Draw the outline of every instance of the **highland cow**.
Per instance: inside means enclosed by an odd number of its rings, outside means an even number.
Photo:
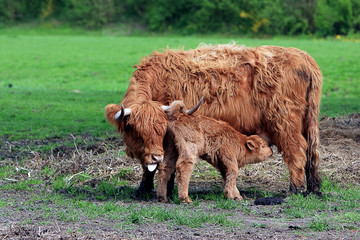
[[[178,194],[181,202],[191,203],[192,201],[188,195],[190,177],[195,165],[199,158],[205,160],[219,170],[224,180],[224,193],[227,198],[238,200],[242,200],[240,193],[236,186],[236,179],[239,173],[239,168],[249,164],[261,162],[272,155],[272,151],[267,142],[257,135],[247,136],[238,132],[226,122],[203,116],[191,116],[191,113],[185,111],[185,104],[181,101],[175,101],[165,110],[169,117],[168,130],[171,137],[172,135],[178,154],[178,159],[171,159],[167,158],[159,167],[159,176],[157,192],[157,200],[163,202],[167,202],[167,184],[176,168],[176,176],[178,187]]]
[[[127,153],[140,160],[144,171],[138,192],[150,192],[153,188],[153,178],[156,171],[150,172],[148,166],[155,166],[166,158],[176,158],[177,154],[171,150],[173,143],[164,141],[168,120],[162,106],[168,105],[175,100],[181,100],[188,106],[195,105],[203,95],[205,100],[199,114],[228,122],[234,129],[247,135],[260,135],[276,145],[289,169],[290,181],[290,192],[295,193],[301,191],[305,182],[305,172],[307,183],[307,191],[316,192],[320,190],[321,180],[318,174],[318,167],[320,160],[318,119],[322,79],[322,75],[316,62],[306,52],[293,48],[288,48],[273,46],[265,46],[250,48],[232,44],[230,45],[202,46],[192,50],[171,50],[167,49],[163,52],[155,52],[142,60],[130,79],[130,84],[120,105],[111,104],[106,107],[106,116],[109,122],[116,126],[121,133],[127,148]],[[121,111],[121,105],[126,107]]]

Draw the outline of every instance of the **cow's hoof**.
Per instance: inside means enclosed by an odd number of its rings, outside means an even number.
[[[143,180],[140,184],[139,188],[135,191],[139,194],[148,193],[148,194],[151,193],[154,188],[154,187],[153,183],[149,183],[144,181]]]
[[[310,195],[313,195],[319,198],[323,198],[323,196],[322,192],[318,191],[314,192],[310,191],[307,191],[303,193],[303,196],[306,197]]]
[[[289,195],[295,194],[299,194],[303,192],[304,188],[304,186],[297,186],[294,184],[290,184]]]
[[[150,200],[155,197],[154,195],[155,193],[151,190],[150,189],[152,188],[140,188],[135,191],[135,192],[131,197],[131,199],[140,200]]]

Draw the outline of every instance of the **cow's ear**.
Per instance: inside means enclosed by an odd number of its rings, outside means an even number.
[[[256,146],[253,140],[247,140],[246,145],[247,148],[252,151],[256,148]]]

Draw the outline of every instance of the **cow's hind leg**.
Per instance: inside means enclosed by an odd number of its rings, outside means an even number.
[[[307,153],[307,160],[305,168],[307,184],[307,191],[311,193],[314,193],[318,195],[321,195],[320,189],[321,185],[321,179],[318,173],[318,168],[317,164],[320,160],[320,155],[318,150],[317,149],[315,155],[309,156]]]
[[[288,167],[290,176],[290,193],[294,193],[296,194],[301,192],[304,188],[305,177],[306,153],[305,155],[306,149],[306,141],[300,133],[298,134],[294,134],[284,146],[283,155],[284,160]]]
[[[319,140],[319,133],[318,128],[317,119],[314,120],[316,120],[314,124],[312,125],[308,123],[309,127],[308,126],[305,132],[304,130],[304,136],[307,140],[308,146],[306,154],[307,159],[306,162],[305,171],[307,183],[307,191],[310,192],[320,195],[321,179],[318,173],[318,166],[320,161]]]
[[[274,136],[273,140],[278,148],[278,150],[283,152],[283,158],[288,167],[290,176],[290,193],[300,193],[304,189],[305,177],[306,154],[307,144],[305,139],[302,134],[301,129],[301,120],[294,114],[291,119],[288,119],[288,121],[281,122],[277,125],[284,126],[281,128],[279,128],[274,131]]]

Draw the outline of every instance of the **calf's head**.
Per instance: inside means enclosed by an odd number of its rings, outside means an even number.
[[[162,109],[166,112],[168,116],[170,121],[174,121],[180,118],[181,116],[186,115],[191,115],[197,111],[204,99],[203,96],[194,108],[190,109],[186,109],[186,107],[183,101],[174,101],[168,106],[162,106]]]
[[[271,156],[273,154],[272,150],[269,146],[267,141],[256,135],[252,135],[248,137],[247,136],[245,145],[246,149],[246,158],[248,159],[249,163],[255,163],[263,161],[267,158]]]
[[[117,127],[117,130],[122,133],[122,137],[127,147],[127,154],[131,157],[135,157],[140,160],[143,165],[147,167],[150,171],[154,171],[158,163],[162,161],[164,156],[163,141],[167,127],[167,116],[162,108],[161,103],[151,101],[138,104],[134,104],[127,108],[114,104],[110,104],[105,107],[106,117],[110,123]]]

